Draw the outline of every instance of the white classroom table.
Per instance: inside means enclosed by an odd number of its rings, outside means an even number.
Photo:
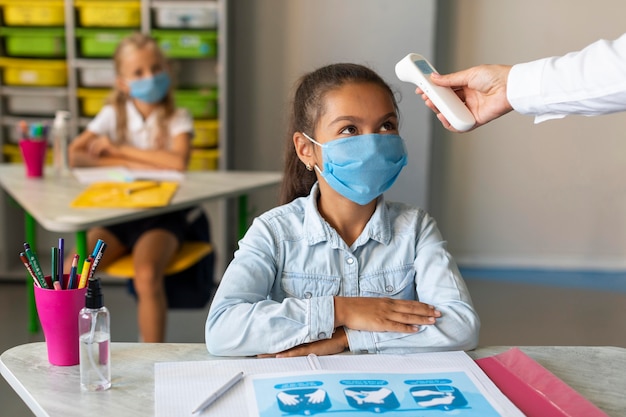
[[[112,380],[113,386],[108,391],[96,393],[81,393],[80,384],[79,366],[62,367],[50,365],[47,359],[46,347],[44,341],[14,347],[0,355],[0,372],[36,416],[111,416],[120,417],[153,416],[155,412],[154,395],[154,363],[162,362],[220,360],[208,353],[203,343],[164,343],[160,344],[120,343],[113,342],[111,346]],[[547,346],[519,347],[524,352],[610,416],[621,417],[626,416],[626,349],[617,347]],[[510,347],[501,346],[497,347],[482,347],[466,353],[475,359],[503,352]]]
[[[282,174],[277,172],[257,171],[188,171],[168,206],[149,209],[73,208],[69,207],[70,202],[79,195],[86,186],[80,183],[71,175],[60,177],[54,175],[51,168],[46,169],[44,177],[39,179],[27,178],[23,164],[0,164],[0,186],[27,212],[45,229],[54,232],[80,232],[95,226],[104,226],[190,207],[207,201],[240,196],[249,192],[278,184],[281,180]]]
[[[86,230],[95,226],[104,226],[195,206],[208,201],[244,196],[248,193],[279,184],[283,175],[279,172],[253,171],[187,171],[169,205],[162,207],[145,209],[81,208],[71,208],[70,204],[87,186],[79,183],[71,174],[57,177],[51,167],[46,167],[43,178],[26,178],[24,164],[0,164],[0,186],[23,208],[25,215],[26,240],[36,247],[36,222],[50,232],[71,232],[76,234],[77,251],[81,259],[86,259],[87,251]],[[38,332],[38,325],[32,287],[32,281],[28,276],[29,301],[29,329],[32,334]],[[239,214],[239,224],[240,234],[247,215],[244,198],[240,201]]]

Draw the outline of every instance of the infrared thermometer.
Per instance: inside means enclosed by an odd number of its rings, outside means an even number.
[[[462,132],[467,131],[473,127],[476,122],[472,114],[462,101],[451,88],[439,86],[435,84],[431,81],[430,76],[433,72],[437,72],[431,64],[421,55],[414,53],[410,53],[395,65],[395,71],[398,78],[402,81],[409,82],[414,84],[421,89],[448,121],[455,130]]]

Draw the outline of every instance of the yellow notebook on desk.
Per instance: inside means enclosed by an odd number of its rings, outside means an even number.
[[[93,183],[86,188],[76,199],[71,202],[70,206],[76,208],[142,208],[159,207],[168,205],[178,186],[178,182],[160,181],[135,181],[131,182],[99,182]]]

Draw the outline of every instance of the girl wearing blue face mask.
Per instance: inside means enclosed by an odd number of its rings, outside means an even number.
[[[305,75],[299,82],[293,102],[281,199],[284,204],[258,217],[243,238],[233,260],[226,270],[211,306],[206,324],[206,344],[210,353],[217,355],[256,355],[297,356],[312,353],[323,355],[343,352],[400,353],[441,350],[467,350],[477,346],[480,323],[463,280],[432,218],[421,209],[404,204],[385,201],[382,193],[391,187],[407,160],[404,143],[398,132],[397,106],[391,89],[376,73],[362,66],[350,64],[334,64]]]
[[[70,164],[75,167],[94,166],[122,166],[141,169],[166,169],[184,171],[187,167],[194,122],[186,110],[175,108],[170,77],[166,60],[156,41],[147,35],[136,33],[126,38],[118,45],[114,57],[116,76],[115,85],[109,102],[88,125],[85,131],[70,144],[69,151]],[[164,284],[164,269],[183,240],[188,209],[143,220],[90,230],[87,235],[89,247],[93,247],[99,238],[107,242],[106,254],[100,264],[101,268],[132,251],[135,273],[134,284],[137,295],[139,328],[142,340],[146,342],[163,342],[165,338],[165,329],[167,306]]]

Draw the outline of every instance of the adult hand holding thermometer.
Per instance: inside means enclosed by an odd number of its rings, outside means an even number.
[[[451,88],[435,85],[430,79],[430,75],[436,71],[432,65],[421,55],[414,53],[410,53],[395,65],[395,71],[398,78],[402,81],[413,83],[420,88],[448,121],[453,128],[460,132],[464,132],[470,130],[476,123],[475,119],[470,111]]]

